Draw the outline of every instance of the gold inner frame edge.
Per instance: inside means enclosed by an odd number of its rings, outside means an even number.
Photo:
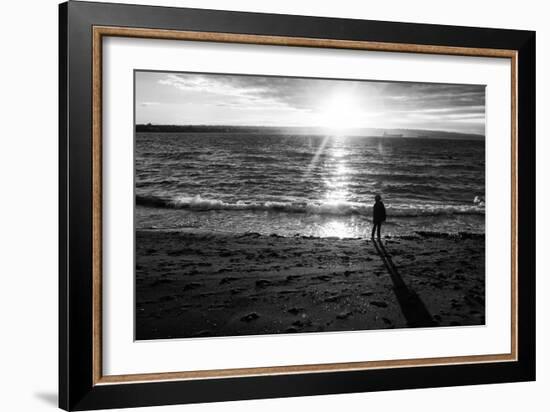
[[[517,276],[517,191],[518,187],[517,160],[517,50],[457,47],[331,39],[273,36],[230,33],[170,30],[104,26],[93,26],[92,33],[92,187],[93,194],[92,207],[92,289],[93,384],[97,385],[160,381],[225,378],[308,373],[322,373],[394,368],[504,362],[517,361],[518,346],[517,325],[517,295],[518,291]],[[511,62],[511,183],[512,190],[511,209],[512,238],[511,244],[511,352],[507,354],[498,354],[391,360],[320,364],[226,369],[117,375],[103,375],[102,302],[102,83],[102,41],[104,36],[213,42],[300,47],[309,47],[426,54],[503,58],[509,58]]]

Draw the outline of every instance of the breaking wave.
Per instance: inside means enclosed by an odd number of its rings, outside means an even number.
[[[197,211],[225,210],[238,211],[270,211],[275,212],[346,216],[351,215],[364,215],[368,216],[372,214],[372,205],[355,202],[301,202],[297,201],[291,202],[267,201],[263,202],[249,201],[226,202],[218,199],[210,199],[199,196],[182,196],[171,198],[156,196],[146,196],[136,195],[136,205],[161,208],[182,209]],[[485,215],[484,202],[478,201],[470,205],[417,204],[394,204],[386,206],[388,215],[403,217],[459,215]]]

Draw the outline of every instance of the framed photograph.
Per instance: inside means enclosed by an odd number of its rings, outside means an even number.
[[[535,380],[535,32],[524,31],[82,2],[60,4],[60,276],[60,408],[80,410]]]

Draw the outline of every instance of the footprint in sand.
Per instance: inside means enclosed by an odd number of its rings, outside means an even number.
[[[388,306],[387,303],[380,301],[371,301],[370,304],[381,308],[384,308]]]
[[[256,287],[260,287],[261,288],[269,286],[272,283],[268,280],[264,279],[260,279],[255,282]]]
[[[219,283],[221,285],[229,283],[238,279],[235,277],[225,277],[221,279]]]
[[[257,313],[253,312],[242,317],[240,320],[244,322],[250,322],[259,318],[260,317]]]
[[[186,284],[183,288],[184,291],[191,290],[198,288],[202,286],[202,284],[197,282],[191,282],[193,283]]]
[[[336,318],[341,320],[346,319],[353,314],[351,313],[353,312],[349,311],[347,312],[343,312],[337,315]]]
[[[302,308],[292,308],[288,310],[288,313],[290,313],[294,315],[297,315],[305,309]]]

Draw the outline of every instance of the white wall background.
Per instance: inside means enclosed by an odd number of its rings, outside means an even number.
[[[0,129],[0,320],[0,393],[0,410],[37,412],[56,409],[57,399],[57,73],[57,0],[29,0],[22,2],[2,2],[0,17],[1,60],[0,69],[0,102],[2,125]],[[550,305],[546,295],[550,292],[549,265],[543,259],[550,245],[546,234],[550,231],[549,218],[545,210],[550,200],[546,177],[550,175],[550,163],[545,159],[549,152],[549,83],[550,27],[547,20],[549,13],[544,2],[536,0],[483,2],[476,0],[445,2],[434,0],[361,2],[350,0],[281,0],[265,2],[250,0],[148,0],[148,4],[264,12],[460,25],[529,29],[537,31],[537,154],[538,190],[537,273],[538,382],[511,384],[283,399],[141,409],[175,411],[225,411],[336,410],[357,411],[361,410],[454,411],[482,410],[515,411],[525,409],[536,411],[547,410],[549,402],[545,392],[550,388],[550,357],[548,352],[550,333]]]

